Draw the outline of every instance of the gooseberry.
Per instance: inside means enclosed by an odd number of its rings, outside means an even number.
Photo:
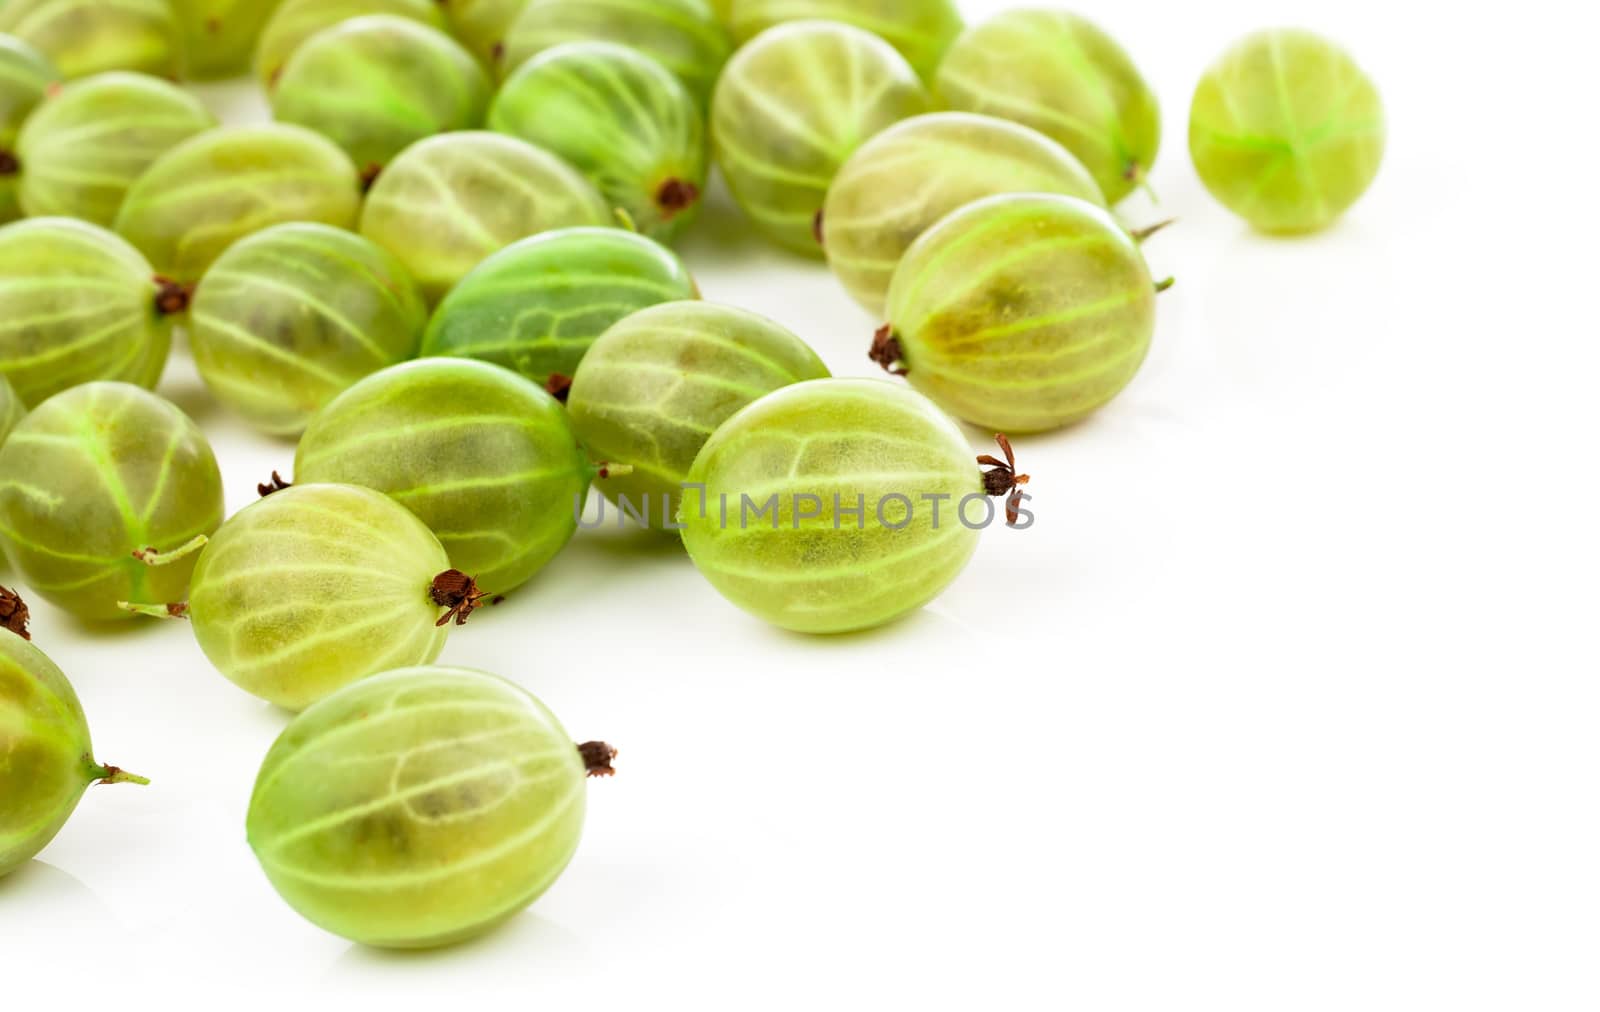
[[[597,469],[582,452],[561,404],[534,383],[496,365],[457,359],[426,359],[390,368],[360,381],[315,416],[296,450],[296,481],[349,483],[381,491],[416,514],[437,535],[454,567],[473,576],[488,593],[505,594],[526,582],[565,546],[575,532],[579,511]]]
[[[1281,30],[1255,33],[1229,49],[1199,82],[1191,110],[1190,149],[1198,174],[1215,198],[1258,229],[1271,233],[1307,233],[1327,227],[1359,200],[1376,178],[1385,150],[1386,132],[1383,103],[1371,79],[1347,52],[1322,37],[1304,30]]]
[[[20,165],[15,146],[17,137],[28,116],[44,98],[51,85],[59,81],[59,74],[46,58],[31,46],[9,35],[0,35],[0,225],[18,218],[22,213],[16,192]]]
[[[638,51],[606,42],[562,44],[526,61],[504,84],[489,114],[490,127],[548,149],[582,171],[612,204],[623,209],[643,234],[667,242],[696,216],[706,186],[709,156],[702,115],[693,98],[674,75]]]
[[[275,119],[312,128],[340,145],[371,178],[398,153],[415,142],[450,130],[463,130],[482,126],[493,88],[485,71],[468,51],[442,31],[407,18],[390,15],[372,15],[353,19],[323,30],[304,42],[290,57],[270,96]]]
[[[184,53],[184,69],[187,76],[203,79],[225,78],[247,70],[258,39],[279,0],[171,0],[182,34]]]
[[[596,741],[577,746],[546,707],[521,688],[493,675],[455,668],[411,668],[378,675],[347,688],[297,716],[273,746],[262,767],[249,808],[246,835],[268,878],[287,903],[313,924],[355,942],[381,947],[418,948],[442,945],[479,935],[524,910],[562,874],[577,848],[585,813],[585,776],[610,775],[616,750]]]
[[[763,33],[733,56],[719,82],[712,108],[711,129],[717,160],[738,203],[762,232],[788,248],[811,255],[821,255],[818,226],[825,198],[836,172],[864,141],[900,120],[929,111],[929,97],[911,67],[893,48],[875,36],[849,25],[812,21],[786,24]]]
[[[579,438],[588,451],[609,462],[628,465],[632,472],[603,481],[601,488],[619,507],[658,529],[666,529],[677,517],[680,498],[696,455],[719,426],[746,405],[775,390],[802,381],[829,377],[830,373],[816,353],[798,337],[776,323],[741,309],[699,302],[676,302],[645,309],[620,321],[593,344],[576,373],[568,400],[569,413]]]
[[[492,256],[466,276],[442,302],[429,325],[421,347],[423,356],[448,355],[475,358],[505,366],[560,394],[591,344],[614,323],[645,306],[700,297],[689,271],[676,255],[648,238],[618,229],[560,229],[524,240]]]
[[[846,23],[875,34],[894,46],[923,78],[931,81],[945,53],[965,26],[953,0],[731,0],[729,19],[736,43],[743,44],[768,29],[783,23],[802,20],[822,20]]]
[[[219,672],[246,692],[285,708],[298,711],[352,682],[395,667],[432,662],[443,648],[455,609],[441,618],[442,608],[464,606],[468,614],[482,599],[468,578],[451,570],[444,549],[421,521],[394,501],[370,489],[343,485],[301,484],[272,491],[228,520],[201,553],[186,606],[173,604],[165,610],[190,617],[199,646]]]
[[[936,76],[939,96],[950,109],[1003,117],[1034,128],[1063,144],[1091,171],[1107,201],[1115,205],[1144,182],[1160,148],[1161,125],[1158,99],[1123,49],[1092,22],[1062,10],[1030,9],[1005,12],[967,31],[951,47]]]
[[[610,223],[612,212],[596,189],[573,168],[554,155],[518,139],[490,132],[462,132],[434,137],[409,147],[388,166],[368,195],[359,231],[394,253],[407,266],[429,302],[436,302],[485,258],[517,240],[549,229]]]
[[[90,784],[149,783],[147,779],[95,761],[89,728],[80,701],[65,675],[42,651],[27,641],[27,608],[12,591],[0,587],[0,878],[21,867],[51,842],[67,822]]]
[[[100,621],[128,617],[119,602],[181,600],[187,592],[195,551],[223,520],[221,478],[213,452],[199,428],[176,406],[141,388],[123,383],[96,382],[72,388],[40,404],[16,426],[0,452],[0,545],[28,585],[51,603],[83,619]]]
[[[1092,176],[1070,152],[1038,131],[996,118],[962,113],[938,113],[907,119],[866,142],[840,170],[828,192],[824,215],[824,248],[834,274],[863,306],[882,315],[894,270],[912,243],[946,215],[983,197],[1012,192],[1060,193],[1103,204],[1104,200]]]
[[[504,67],[508,73],[541,51],[563,43],[575,41],[608,41],[641,50],[679,77],[704,108],[732,47],[727,32],[705,0],[531,0],[513,23],[507,39]]]
[[[408,18],[433,28],[442,29],[447,25],[438,0],[284,0],[273,12],[262,33],[255,50],[254,71],[261,85],[269,91],[275,86],[286,62],[304,42],[323,30],[365,15],[384,14]]]
[[[1011,485],[988,487],[960,429],[921,394],[877,380],[825,379],[787,386],[756,401],[725,422],[708,440],[692,466],[679,516],[685,548],[698,569],[729,602],[775,625],[798,632],[828,634],[878,627],[916,610],[939,595],[962,570],[976,548],[980,529],[993,515],[985,493],[1010,494]]]
[[[453,33],[489,67],[498,69],[504,60],[507,37],[512,25],[529,0],[435,0],[443,7],[445,16]]]
[[[22,167],[18,192],[22,208],[30,216],[67,215],[110,228],[131,186],[156,159],[182,142],[217,125],[214,117],[199,100],[172,83],[143,74],[110,71],[67,84],[44,101],[28,120],[16,143]]]
[[[358,235],[324,225],[290,223],[271,228],[241,240],[224,252],[197,287],[191,311],[190,341],[198,371],[216,397],[266,433],[297,436],[320,407],[362,377],[415,356],[429,314],[405,268],[392,254]]]
[[[170,347],[170,317],[186,308],[187,297],[179,287],[157,276],[139,251],[114,234],[91,224],[64,218],[34,218],[0,228],[0,370],[26,405],[34,405],[71,386],[96,380],[120,380],[154,388],[163,371]]]
[[[1154,331],[1157,288],[1136,240],[1102,208],[1073,197],[1037,194],[1000,195],[970,204],[941,221],[910,248],[895,273],[888,302],[890,325],[881,330],[871,356],[891,372],[907,376],[913,386],[956,417],[1007,432],[1035,432],[1057,428],[1082,419],[1108,403],[1131,382],[1148,354]]]
[[[239,239],[274,224],[295,221],[318,222],[339,227],[354,227],[360,209],[361,184],[354,164],[336,145],[310,130],[286,124],[218,128],[189,139],[157,160],[131,188],[116,220],[116,230],[144,252],[162,276],[192,285],[227,247]]]
[[[181,66],[180,30],[169,0],[8,0],[0,5],[0,33],[11,34],[37,48],[69,79],[111,70],[128,70],[175,78]]]

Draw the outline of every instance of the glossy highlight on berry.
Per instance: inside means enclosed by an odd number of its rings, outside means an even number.
[[[924,80],[931,81],[946,52],[965,26],[953,0],[732,0],[728,17],[736,43],[743,44],[768,29],[783,23],[804,20],[820,20],[846,23],[879,36],[896,48]]]

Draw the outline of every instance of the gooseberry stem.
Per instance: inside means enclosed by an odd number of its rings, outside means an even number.
[[[88,775],[91,781],[100,785],[107,785],[128,783],[147,786],[150,784],[150,779],[130,773],[115,766],[98,765],[91,759],[87,759],[88,769]]]
[[[206,535],[200,535],[171,552],[162,553],[152,547],[132,552],[133,557],[149,566],[156,567],[169,565],[179,561],[191,554],[204,548],[210,542]]]
[[[1173,288],[1176,282],[1175,277],[1169,277],[1156,283],[1155,289],[1157,294],[1161,294]]]
[[[1141,244],[1173,225],[1177,222],[1178,218],[1171,218],[1147,227],[1131,231],[1130,235],[1136,243]]]
[[[614,215],[620,224],[621,229],[636,235],[640,233],[637,223],[631,214],[624,207],[618,206],[613,209]]]
[[[189,614],[189,605],[185,602],[179,602],[159,605],[141,604],[119,601],[117,607],[121,610],[133,614],[156,618],[169,619],[187,619]]]

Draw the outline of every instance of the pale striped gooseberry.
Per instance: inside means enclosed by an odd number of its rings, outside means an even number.
[[[258,81],[270,94],[288,60],[305,41],[323,30],[361,16],[383,14],[409,18],[430,27],[442,29],[446,27],[446,19],[439,0],[284,0],[274,10],[261,35],[254,54],[253,68]]]
[[[492,70],[501,69],[505,60],[506,41],[513,24],[529,0],[430,0],[442,9],[452,33]]]
[[[22,212],[17,195],[18,176],[21,165],[15,149],[17,137],[27,118],[61,76],[44,56],[25,42],[9,35],[0,34],[0,225],[21,217]]]
[[[965,26],[953,0],[731,0],[729,18],[735,41],[741,45],[770,28],[783,23],[801,20],[822,20],[846,23],[878,35],[897,49],[923,78],[931,81],[945,53]]]
[[[175,78],[181,65],[180,29],[169,0],[8,0],[0,5],[0,33],[12,34],[39,50],[69,79],[112,70],[128,70]]]

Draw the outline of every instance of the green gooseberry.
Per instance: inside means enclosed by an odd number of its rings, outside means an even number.
[[[442,592],[454,578],[445,551],[426,526],[407,510],[374,490],[343,485],[303,484],[273,492],[228,519],[199,556],[186,610],[202,651],[220,673],[249,694],[290,710],[300,710],[362,678],[400,666],[431,663],[443,649],[449,629]]]
[[[850,24],[881,37],[901,53],[924,80],[931,81],[945,53],[964,28],[964,23],[953,0],[730,0],[729,24],[736,43],[741,45],[768,29],[784,23],[803,20],[823,20]]]
[[[350,686],[297,716],[268,753],[250,801],[246,835],[269,880],[285,901],[308,921],[343,938],[370,946],[411,949],[446,945],[482,934],[526,909],[562,874],[576,851],[585,816],[585,776],[611,775],[615,750],[597,741],[576,745],[547,707],[521,688],[496,676],[464,669],[420,667],[388,672]]]
[[[973,555],[981,528],[992,516],[985,480],[960,429],[923,395],[878,380],[824,379],[787,386],[752,403],[715,430],[693,463],[679,516],[685,548],[698,569],[729,602],[779,627],[805,633],[832,634],[878,627],[923,607],[951,583]],[[976,514],[972,501],[981,499],[985,514]],[[991,494],[1010,494],[997,483]]]
[[[193,296],[189,329],[190,341],[198,371],[214,395],[260,430],[275,435],[299,435],[317,410],[362,377],[415,357],[428,317],[427,307],[402,264],[392,254],[359,235],[323,225],[292,223],[272,227],[229,247],[207,273]]]
[[[118,380],[154,388],[165,368],[171,341],[170,317],[187,307],[184,291],[158,276],[139,252],[116,235],[92,224],[65,218],[33,218],[0,228],[0,371],[26,405],[32,406],[77,384],[99,380]]]
[[[1027,127],[991,117],[962,113],[936,113],[909,119],[886,130],[864,144],[840,170],[828,192],[824,213],[824,248],[834,274],[863,306],[875,314],[883,314],[894,270],[912,243],[947,214],[986,196],[1019,192],[1059,193],[1105,204],[1097,184],[1079,160],[1055,141]]]
[[[826,195],[837,171],[864,141],[897,122],[929,111],[930,98],[909,64],[890,45],[863,30],[842,24],[813,21],[786,24],[763,33],[734,55],[718,84],[711,114],[711,129],[717,160],[738,203],[763,233],[789,249],[820,257],[820,220]]]
[[[683,488],[697,454],[720,425],[750,403],[775,390],[806,380],[827,378],[831,374],[816,353],[797,336],[772,321],[741,309],[700,302],[676,302],[645,309],[620,321],[594,343],[576,373],[568,400],[569,416],[581,442],[592,455],[632,469],[601,483],[602,492],[622,509],[657,529],[668,529],[676,519]]]
[[[607,41],[635,48],[656,60],[680,78],[702,107],[706,106],[732,47],[727,32],[705,0],[530,0],[515,21],[508,36],[503,67],[509,73],[543,50],[571,41]]]
[[[187,593],[196,550],[223,520],[223,495],[217,462],[202,432],[180,409],[154,394],[130,384],[102,382],[75,387],[46,400],[18,424],[0,451],[0,544],[26,583],[48,601],[84,620],[127,619],[122,601],[180,601]]]
[[[442,8],[452,32],[490,68],[499,68],[504,60],[507,38],[513,24],[527,5],[528,0],[435,0]]]
[[[486,259],[441,302],[424,337],[421,355],[469,357],[496,363],[513,370],[561,395],[591,344],[613,324],[640,309],[665,302],[698,299],[700,294],[686,266],[675,254],[650,239],[618,229],[585,228],[556,230],[524,240]]]
[[[606,225],[612,220],[611,210],[597,190],[573,168],[549,152],[512,137],[483,131],[447,134],[421,141],[406,150],[387,167],[368,195],[360,221],[360,232],[391,251],[406,265],[430,303],[437,303],[454,285],[490,255],[518,240],[547,230],[584,225]]]
[[[1114,205],[1142,185],[1157,156],[1162,135],[1158,98],[1124,50],[1098,27],[1082,17],[1060,10],[1028,9],[1005,12],[967,31],[951,47],[937,74],[937,92],[947,108],[1007,118],[1039,130],[1067,147],[1093,174],[1105,198]]]
[[[605,42],[559,44],[527,61],[506,80],[490,111],[489,124],[494,130],[524,139],[557,154],[584,173],[610,203],[623,209],[642,234],[667,243],[697,215],[707,181],[709,157],[704,122],[699,106],[677,78],[653,60],[635,50]]]
[[[551,395],[517,374],[487,363],[456,359],[426,359],[386,369],[358,383],[315,416],[295,452],[296,481],[349,483],[381,491],[416,514],[439,538],[454,568],[466,572],[491,594],[505,594],[527,582],[571,540],[589,487],[599,471],[582,451],[563,408]]]
[[[18,176],[21,166],[16,150],[17,137],[27,118],[59,80],[59,74],[46,58],[31,46],[9,35],[0,35],[0,225],[13,221],[22,214],[17,194]]]
[[[270,93],[275,86],[288,60],[303,43],[323,30],[362,16],[380,14],[404,17],[436,29],[445,29],[447,24],[439,0],[284,0],[276,8],[261,35],[255,50],[253,69],[260,84]]]
[[[89,728],[80,701],[65,675],[43,652],[26,640],[26,608],[11,590],[0,588],[0,685],[0,878],[20,868],[48,845],[67,822],[91,784],[150,783],[147,779],[95,761]]]
[[[26,407],[3,375],[0,375],[0,447],[4,444],[10,433],[26,414]]]
[[[217,257],[236,240],[277,223],[296,221],[319,222],[337,227],[354,228],[361,207],[361,182],[353,162],[336,145],[310,130],[284,123],[260,126],[218,128],[192,138],[158,159],[131,188],[116,219],[116,230],[146,254],[161,275],[187,285],[196,283]]]
[[[194,79],[216,79],[241,74],[249,68],[251,56],[264,29],[279,4],[279,0],[171,0],[182,34],[185,74]]]
[[[1267,233],[1297,234],[1318,231],[1330,225],[1363,196],[1378,174],[1387,139],[1382,100],[1370,77],[1345,50],[1320,36],[1300,29],[1254,33],[1231,48],[1205,73],[1194,96],[1190,122],[1190,151],[1199,176],[1215,198],[1255,227]]]
[[[446,33],[408,18],[391,15],[373,15],[356,18],[326,29],[302,43],[286,64],[270,98],[275,119],[312,128],[338,143],[371,178],[408,145],[439,133],[482,127],[492,92],[490,78],[471,54]]]
[[[1148,355],[1154,332],[1157,288],[1136,240],[1105,209],[1074,197],[1020,193],[993,197],[970,204],[941,221],[913,245],[896,270],[889,297],[889,325],[880,331],[871,356],[892,373],[907,376],[913,386],[958,418],[1006,433],[1048,431],[1077,421],[1102,408],[1130,384]]]
[[[40,51],[69,79],[111,70],[130,70],[176,79],[181,65],[180,29],[169,0],[9,0],[0,7],[0,33],[12,34]]]
[[[67,215],[110,228],[131,186],[157,158],[186,140],[218,125],[204,104],[178,86],[148,75],[115,71],[73,81],[52,94],[28,120],[18,139],[17,150],[22,166],[18,193],[23,210],[30,216]]]

